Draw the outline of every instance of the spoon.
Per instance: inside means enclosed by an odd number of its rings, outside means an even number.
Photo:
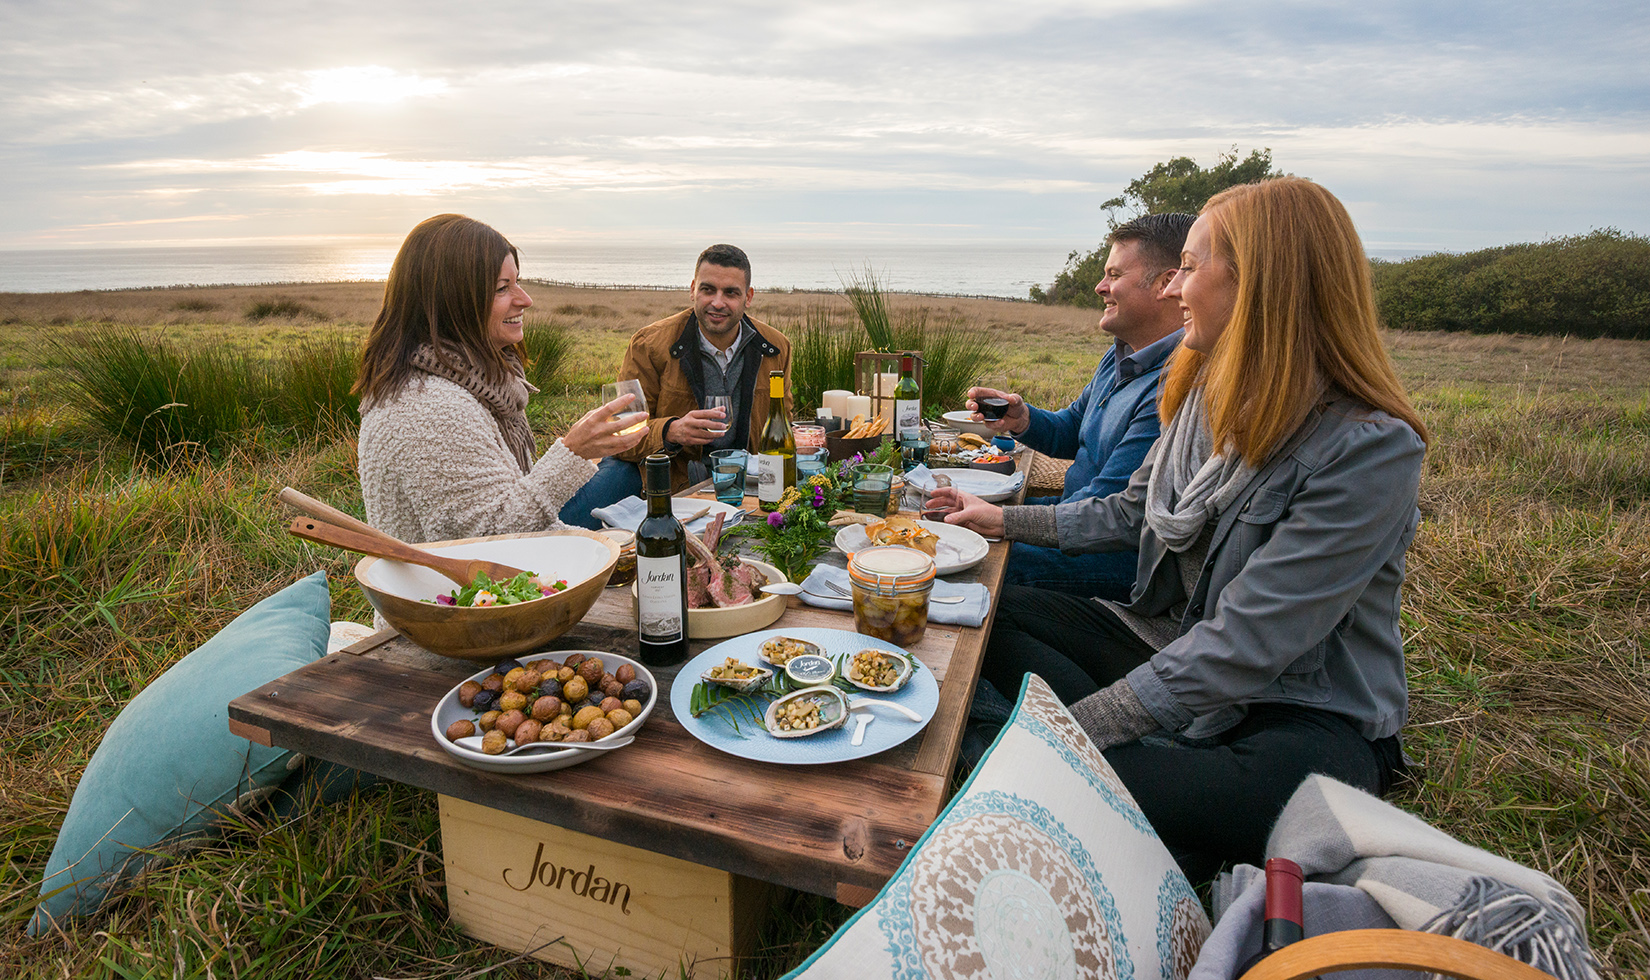
[[[523,570],[484,559],[464,559],[443,557],[413,547],[386,534],[369,535],[347,528],[339,527],[301,516],[293,520],[288,532],[296,537],[370,556],[391,559],[430,568],[464,587],[472,586],[478,573],[484,573],[494,581],[505,581],[521,574]]]
[[[534,742],[510,748],[494,757],[502,757],[528,753],[534,750],[570,749],[582,751],[608,751],[624,747],[634,741],[634,736],[626,736],[622,738],[605,740],[598,742]],[[468,736],[455,740],[454,744],[478,752],[482,752],[483,736]]]
[[[874,719],[869,713],[855,717],[856,725],[851,737],[851,746],[860,746],[863,742],[865,730]]]
[[[894,702],[868,698],[851,698],[848,702],[849,710],[853,711],[862,708],[886,707],[904,715],[911,720],[920,722],[924,719],[920,714],[905,706]]]

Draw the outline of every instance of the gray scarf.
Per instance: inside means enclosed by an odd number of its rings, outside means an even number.
[[[410,360],[412,365],[430,374],[458,384],[477,398],[493,415],[507,444],[524,474],[530,471],[534,458],[535,442],[525,411],[529,394],[538,391],[525,380],[525,371],[512,347],[502,351],[510,371],[501,384],[492,384],[472,365],[462,351],[449,346],[439,353],[432,345],[424,344],[417,349]]]
[[[1218,517],[1235,499],[1258,471],[1237,455],[1215,454],[1204,404],[1204,390],[1201,385],[1193,388],[1169,423],[1168,428],[1150,450],[1144,461],[1152,466],[1145,501],[1145,521],[1173,552],[1182,553],[1193,545],[1207,522]]]

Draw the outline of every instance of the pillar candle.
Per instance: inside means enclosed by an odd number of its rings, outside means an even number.
[[[824,391],[822,397],[822,406],[827,409],[836,417],[849,417],[846,411],[846,399],[852,395],[851,391],[836,389]]]
[[[864,395],[850,395],[845,398],[844,411],[844,417],[851,420],[855,415],[862,415],[869,419],[871,412],[871,397]]]
[[[880,398],[892,398],[899,378],[898,373],[879,373],[878,377],[876,395]]]

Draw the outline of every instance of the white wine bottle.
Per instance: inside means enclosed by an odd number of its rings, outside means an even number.
[[[645,460],[645,491],[649,511],[636,531],[636,584],[638,604],[639,660],[650,667],[670,666],[683,662],[688,655],[685,530],[672,511],[670,457],[655,453]]]
[[[902,354],[900,377],[894,389],[895,407],[895,438],[899,441],[917,440],[920,436],[922,415],[920,388],[913,375],[913,354]]]
[[[795,442],[784,413],[784,374],[774,370],[770,375],[770,403],[767,421],[757,445],[756,466],[759,505],[763,512],[772,512],[777,509],[785,490],[796,485]]]

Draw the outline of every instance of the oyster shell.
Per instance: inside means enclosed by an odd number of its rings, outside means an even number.
[[[914,669],[909,655],[900,652],[875,648],[867,648],[859,651],[850,658],[842,675],[854,686],[868,691],[885,693],[899,690],[910,678]],[[892,670],[892,681],[887,673]],[[876,680],[885,681],[879,684]]]
[[[762,687],[774,676],[775,671],[769,668],[745,664],[730,656],[725,662],[702,673],[700,678],[707,683],[725,686],[733,689],[742,694],[749,693]],[[716,670],[734,668],[756,671],[751,677],[712,676]]]
[[[820,686],[807,688],[778,698],[769,706],[764,722],[769,734],[777,738],[791,738],[804,737],[837,728],[844,724],[849,712],[846,695],[835,687]]]
[[[816,644],[796,638],[781,636],[776,636],[762,642],[757,655],[764,661],[773,666],[782,668],[793,657],[805,654],[824,656],[824,650]]]

